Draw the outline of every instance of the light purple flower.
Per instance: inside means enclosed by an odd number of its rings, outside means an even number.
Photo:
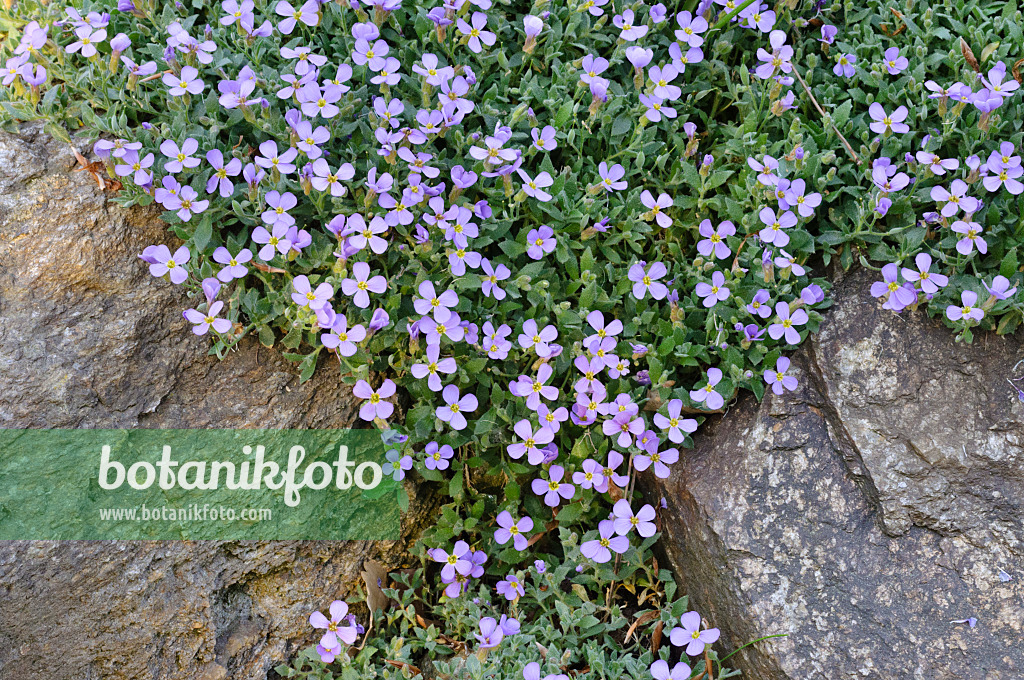
[[[707,409],[714,411],[720,409],[724,406],[724,397],[715,390],[716,385],[722,380],[723,376],[722,371],[716,367],[710,367],[707,372],[707,385],[690,391],[690,398],[695,402],[704,404]]]
[[[612,510],[615,531],[619,536],[624,536],[634,529],[642,537],[647,538],[654,535],[656,531],[656,526],[653,521],[656,513],[652,505],[645,504],[634,514],[629,502],[624,497],[615,502]]]
[[[621,555],[628,550],[629,546],[628,536],[616,535],[613,521],[609,519],[598,523],[598,538],[583,542],[580,547],[582,554],[587,558],[598,564],[608,563],[611,559],[611,551]]]
[[[316,26],[319,22],[319,3],[315,0],[308,0],[297,8],[285,0],[281,0],[275,7],[275,13],[286,18],[279,23],[278,30],[285,35],[289,35],[299,22],[311,27]]]
[[[528,540],[525,534],[534,529],[534,521],[528,515],[517,520],[507,511],[503,511],[495,518],[499,527],[495,532],[495,541],[500,545],[505,545],[509,540],[513,540],[513,547],[520,552],[528,548]]]
[[[457,363],[453,357],[439,358],[440,345],[432,344],[427,347],[426,355],[427,363],[417,363],[412,365],[410,370],[413,376],[418,379],[427,378],[429,389],[435,392],[442,390],[442,380],[439,373],[452,374],[457,370]]]
[[[543,171],[534,178],[531,179],[529,175],[522,169],[518,169],[517,172],[524,183],[522,189],[526,195],[533,197],[542,202],[549,202],[553,197],[548,193],[542,189],[552,186],[554,181],[548,172]]]
[[[970,254],[976,248],[982,254],[987,254],[987,242],[981,236],[983,229],[979,223],[973,221],[969,222],[958,220],[951,225],[951,230],[956,233],[962,234],[962,238],[957,242],[956,249],[959,253],[966,255]]]
[[[694,291],[703,299],[703,306],[707,308],[713,307],[719,302],[728,299],[730,295],[730,289],[725,286],[724,274],[720,271],[715,271],[712,275],[712,283],[698,282]]]
[[[364,262],[356,262],[353,266],[352,271],[354,278],[347,278],[343,280],[341,285],[343,293],[348,296],[352,296],[354,304],[358,307],[365,308],[369,306],[369,293],[382,294],[387,288],[387,281],[382,275],[371,276],[370,265]]]
[[[763,242],[784,248],[790,242],[790,237],[784,230],[795,226],[798,221],[797,217],[788,210],[779,214],[766,205],[759,213],[759,218],[765,226],[758,234]]]
[[[800,343],[800,334],[794,326],[805,325],[809,319],[807,312],[802,309],[798,309],[791,314],[789,304],[781,301],[776,304],[775,309],[779,322],[770,325],[768,329],[769,336],[776,340],[784,336],[787,344],[795,345]]]
[[[727,220],[722,222],[717,229],[713,228],[710,219],[704,219],[699,226],[699,234],[705,238],[697,243],[698,253],[705,257],[713,256],[718,259],[724,259],[731,254],[731,250],[726,244],[725,239],[735,234],[735,227],[731,221]]]
[[[357,631],[355,625],[343,626],[348,614],[348,606],[344,601],[336,600],[329,607],[330,620],[318,611],[310,615],[309,622],[314,628],[326,631],[319,642],[324,649],[333,649],[338,648],[341,642],[350,645],[356,641]]]
[[[998,300],[1004,300],[1013,296],[1017,292],[1017,287],[1009,288],[1010,282],[1007,278],[1001,275],[996,275],[991,286],[990,286],[982,280],[982,284],[992,297]]]
[[[168,93],[172,96],[181,96],[187,94],[199,94],[204,90],[205,84],[203,80],[199,79],[197,69],[190,66],[182,67],[180,75],[166,74],[162,75],[162,82],[169,88]]]
[[[698,424],[695,419],[680,417],[683,404],[682,399],[673,399],[667,403],[667,417],[659,413],[655,413],[653,421],[656,426],[663,430],[667,430],[669,440],[675,443],[683,443],[687,434],[691,434],[697,430]]]
[[[795,377],[786,375],[786,371],[789,370],[791,363],[790,359],[786,357],[780,357],[777,361],[775,370],[765,370],[763,374],[764,379],[776,395],[782,395],[785,390],[792,391],[796,389],[798,385],[798,381]]]
[[[397,389],[395,383],[389,379],[385,379],[378,390],[374,391],[366,380],[359,380],[353,388],[353,396],[366,401],[360,408],[359,415],[362,420],[372,421],[376,418],[386,419],[391,416],[394,411],[394,405],[384,400],[396,394]]]
[[[293,302],[300,306],[307,306],[313,310],[318,310],[323,308],[333,296],[334,292],[333,286],[326,282],[321,283],[314,291],[307,276],[303,275],[299,275],[294,278],[292,282],[294,291],[291,295]]]
[[[437,407],[435,414],[442,421],[448,423],[454,430],[464,430],[468,424],[464,414],[474,412],[478,406],[478,399],[470,393],[460,396],[458,387],[453,384],[445,387],[442,393],[442,397],[446,405]]]
[[[547,472],[547,480],[540,478],[534,479],[531,484],[531,488],[534,494],[542,496],[545,504],[550,507],[557,507],[562,499],[569,500],[576,494],[574,485],[562,481],[565,471],[561,465],[552,465]]]
[[[907,107],[902,105],[895,109],[892,114],[887,114],[879,102],[874,102],[869,107],[869,115],[873,121],[869,127],[871,131],[881,134],[888,132],[897,133],[906,133],[910,131],[909,126],[903,122],[907,118],[909,113]]]
[[[655,262],[645,271],[643,264],[637,263],[631,266],[628,272],[628,279],[633,282],[632,294],[637,299],[643,299],[649,291],[652,299],[659,300],[664,299],[668,293],[668,288],[658,280],[667,274],[667,268],[662,262]]]
[[[537,229],[531,229],[527,236],[527,255],[532,259],[539,260],[556,249],[557,242],[554,236],[554,230],[546,224]]]
[[[890,75],[897,75],[907,68],[909,64],[908,59],[900,55],[898,47],[889,47],[884,54],[883,64]]]
[[[424,453],[425,455],[424,464],[427,469],[432,470],[446,470],[450,465],[449,461],[454,455],[454,451],[450,445],[440,445],[436,442],[432,441],[426,445]]]
[[[482,51],[482,47],[481,43],[489,47],[494,45],[496,41],[496,36],[493,32],[485,30],[487,23],[487,15],[482,12],[473,12],[471,19],[471,24],[460,18],[457,21],[457,28],[462,35],[468,37],[468,45],[471,51],[478,54]]]
[[[673,628],[670,632],[670,640],[673,646],[685,646],[685,652],[691,656],[698,656],[702,654],[706,645],[712,644],[720,638],[720,631],[716,628],[701,631],[701,617],[695,610],[684,614],[680,617],[681,628]]]
[[[964,319],[979,321],[984,317],[984,312],[980,307],[976,307],[978,296],[974,291],[968,290],[963,290],[961,296],[962,306],[949,305],[946,310],[946,316],[953,321],[957,321]]]
[[[346,357],[353,356],[358,348],[356,343],[360,342],[366,338],[367,334],[366,329],[361,325],[355,325],[348,329],[348,320],[344,314],[337,314],[334,318],[328,333],[321,334],[320,339],[324,346],[334,350],[340,355]]]

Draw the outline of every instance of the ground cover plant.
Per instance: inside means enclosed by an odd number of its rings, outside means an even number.
[[[381,0],[375,3],[235,1],[121,2],[20,2],[0,13],[0,116],[7,127],[34,120],[81,151],[80,164],[122,205],[158,206],[181,247],[154,245],[139,255],[152,274],[187,289],[193,304],[179,312],[221,357],[248,334],[294,361],[303,381],[317,370],[338,370],[362,403],[359,417],[381,430],[394,478],[434,486],[447,497],[442,516],[422,537],[419,568],[378,583],[392,604],[370,631],[338,601],[310,618],[324,637],[280,674],[306,677],[641,678],[728,677],[731,673],[715,651],[717,624],[690,610],[654,554],[661,502],[640,493],[644,476],[668,477],[706,417],[725,412],[740,390],[781,394],[800,380],[787,357],[817,327],[830,302],[828,273],[858,265],[879,271],[871,294],[892,313],[923,307],[969,346],[977,329],[1012,333],[1021,321],[1022,164],[1021,15],[1012,3],[992,2],[736,2],[664,3]]]

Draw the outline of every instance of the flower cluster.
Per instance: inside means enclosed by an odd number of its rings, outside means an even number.
[[[159,205],[179,244],[150,246],[140,255],[152,275],[184,287],[195,302],[182,315],[221,357],[249,334],[298,363],[302,381],[329,361],[352,391],[359,417],[384,431],[389,476],[435,484],[447,497],[438,521],[421,537],[438,607],[473,607],[472,626],[459,629],[462,642],[498,656],[519,633],[518,606],[541,603],[550,572],[520,566],[540,558],[565,569],[564,578],[610,607],[652,584],[671,580],[651,567],[663,509],[642,494],[670,476],[708,414],[724,412],[742,389],[781,396],[800,387],[799,363],[788,357],[819,324],[830,302],[824,265],[865,266],[881,272],[870,292],[887,311],[927,309],[969,341],[976,327],[1012,333],[1024,315],[1019,293],[1024,185],[1018,126],[1024,115],[1009,50],[1010,22],[994,23],[980,62],[964,43],[962,64],[930,58],[921,29],[938,43],[960,24],[926,8],[915,28],[878,38],[869,19],[883,10],[872,0],[844,27],[827,23],[840,14],[820,4],[801,9],[717,0],[678,8],[597,0],[527,8],[481,0],[380,0],[352,3],[228,0],[206,7],[121,0],[115,8],[51,3],[45,16],[15,15],[16,30],[3,46],[2,110],[20,119],[49,118],[56,134],[77,120],[124,205]],[[318,657],[330,663],[356,635],[343,602],[310,622],[324,630]],[[670,641],[706,666],[718,632],[682,610]],[[654,678],[690,678],[690,667],[663,654],[642,661]],[[524,661],[515,668],[527,679],[559,675]]]

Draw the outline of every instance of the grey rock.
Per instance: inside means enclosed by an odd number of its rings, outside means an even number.
[[[766,398],[760,405],[748,394],[724,415],[708,422],[669,480],[649,483],[650,494],[667,498],[662,545],[692,603],[721,633],[728,651],[765,635],[786,634],[742,650],[732,661],[752,680],[891,678],[922,680],[1013,680],[1024,677],[1024,407],[1005,380],[1024,355],[1021,338],[979,334],[973,345],[956,345],[952,332],[920,312],[897,315],[881,310],[868,293],[872,273],[860,271],[836,285],[836,305],[826,316],[819,335],[792,357],[801,384],[795,392]],[[1015,578],[1007,583],[998,578],[1001,568]],[[976,627],[950,621],[977,618]]]
[[[77,164],[70,149],[30,126],[18,135],[0,134],[0,283],[0,428],[208,428],[302,428],[349,427],[356,419],[356,403],[336,372],[325,367],[300,386],[297,369],[274,352],[246,340],[222,362],[207,355],[208,341],[192,335],[180,312],[192,304],[179,288],[152,278],[137,256],[149,243],[177,244],[153,211],[122,209],[108,201],[87,172],[71,172]],[[370,557],[395,568],[436,504],[428,497],[416,497],[400,541],[391,543],[335,542],[15,542],[0,544],[0,678],[45,678],[49,680],[175,680],[266,677],[267,671],[317,639],[308,623],[309,613],[356,591],[362,562]]]

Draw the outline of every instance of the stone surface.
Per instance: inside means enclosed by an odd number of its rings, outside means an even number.
[[[152,278],[137,255],[149,243],[176,244],[152,212],[121,209],[107,201],[87,172],[70,172],[77,165],[70,149],[29,127],[17,137],[0,132],[0,137],[0,310],[0,428],[223,427],[347,427],[356,420],[354,399],[333,370],[322,370],[301,386],[294,365],[248,341],[223,361],[206,355],[207,341],[193,336],[179,312],[191,305],[180,288]],[[49,680],[113,680],[259,678],[315,639],[307,622],[310,611],[353,591],[363,558],[374,557],[394,568],[417,531],[416,519],[434,512],[430,499],[414,497],[412,519],[399,543],[325,542],[17,542],[0,544],[0,678],[45,678]]]
[[[1024,355],[1021,336],[1005,338],[981,334],[972,346],[957,345],[948,329],[918,313],[893,314],[880,309],[868,293],[872,272],[860,271],[836,285],[837,305],[827,314],[819,336],[793,357],[801,386],[785,396],[768,396],[761,405],[747,395],[724,416],[708,423],[671,478],[648,489],[667,498],[663,546],[690,599],[712,625],[722,628],[724,645],[731,650],[763,635],[788,634],[741,651],[734,659],[749,680],[892,678],[923,680],[1014,680],[1024,677],[1024,409],[1005,380]],[[976,617],[976,628],[950,621]],[[1003,583],[1000,569],[1014,579]]]

